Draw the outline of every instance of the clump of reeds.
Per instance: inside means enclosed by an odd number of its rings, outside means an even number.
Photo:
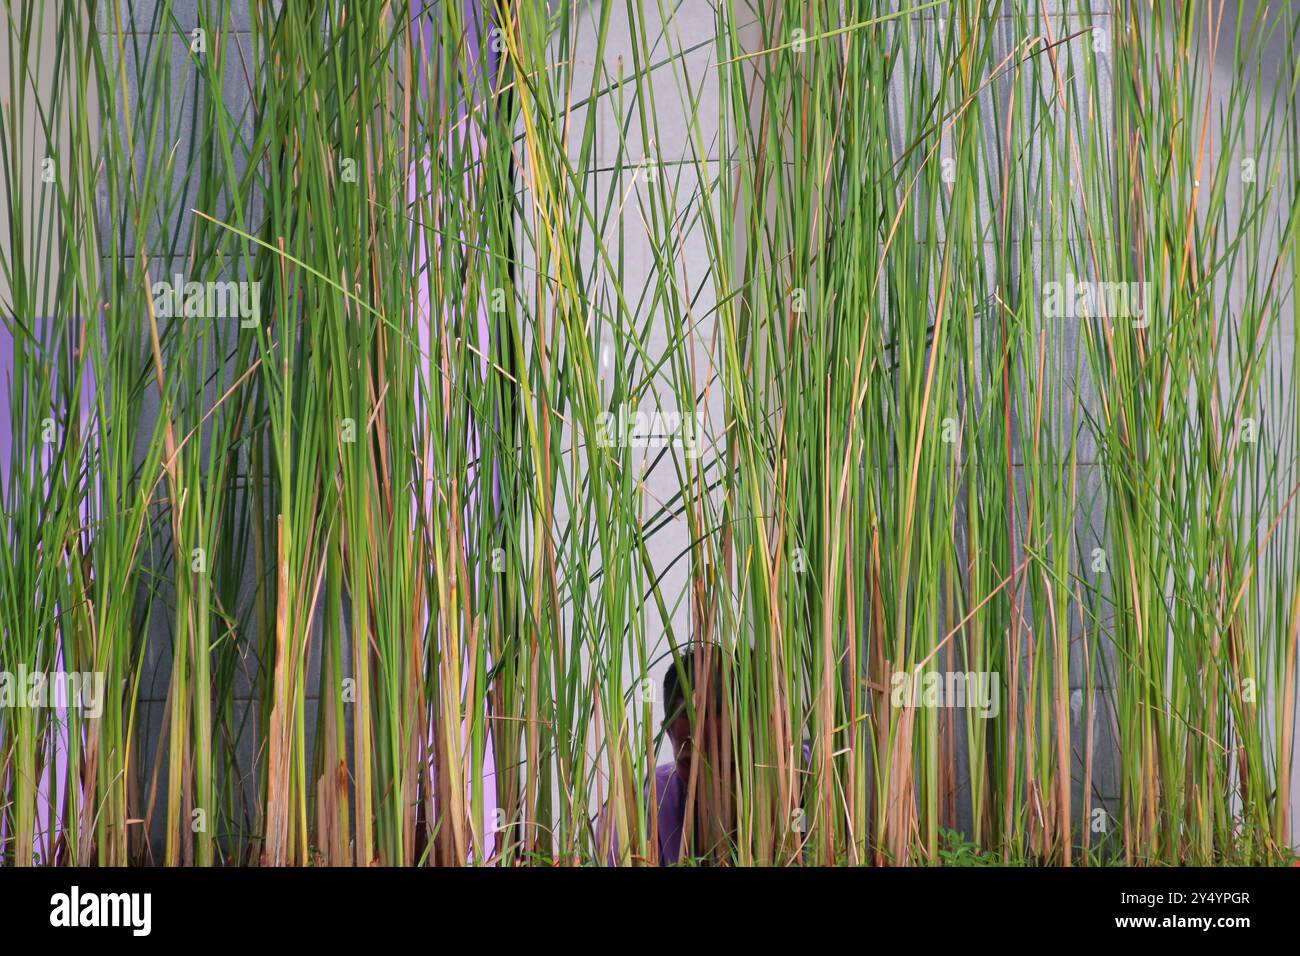
[[[718,5],[711,38],[682,29],[680,9],[654,3],[206,1],[192,24],[170,3],[6,4],[3,199],[3,401],[0,671],[88,671],[105,676],[103,709],[0,708],[0,856],[5,862],[311,865],[656,862],[655,814],[644,787],[664,753],[653,676],[689,642],[714,648],[725,692],[715,719],[725,731],[689,788],[714,863],[1274,863],[1290,855],[1300,581],[1297,184],[1300,180],[1300,11],[1288,1],[1244,19],[1230,4],[1117,2],[1095,17],[1084,4],[763,0]],[[156,290],[171,278],[242,285],[256,314],[173,314]],[[657,410],[700,428],[674,445],[604,440],[625,410]],[[958,675],[985,696],[955,708],[909,688],[952,688]],[[1074,281],[1111,284],[1084,309],[1058,297]]]

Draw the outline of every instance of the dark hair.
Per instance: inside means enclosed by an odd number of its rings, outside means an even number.
[[[698,668],[704,666],[697,663],[697,655],[703,657],[707,654],[709,661],[709,672],[704,675],[711,698],[709,708],[714,717],[721,712],[723,699],[721,673],[721,647],[714,645],[695,644],[679,649],[676,660],[672,660],[663,678],[664,715],[667,722],[673,720],[686,705],[688,692],[693,692],[693,683],[697,678]]]

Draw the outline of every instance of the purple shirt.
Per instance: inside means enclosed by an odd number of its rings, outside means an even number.
[[[659,856],[661,865],[677,864],[680,859],[687,793],[687,781],[677,772],[675,762],[656,766],[654,782],[659,801],[657,817],[657,829]],[[619,852],[617,833],[611,833],[610,864],[617,864]],[[803,743],[802,752],[805,768],[811,764],[811,749],[809,743]],[[651,793],[649,780],[645,789],[645,800],[649,805]],[[608,818],[603,814],[602,829],[608,825]]]
[[[655,771],[654,784],[659,801],[657,825],[660,860],[661,864],[670,864],[678,862],[680,857],[682,827],[684,822],[687,785],[685,780],[676,772],[675,763],[659,765]],[[612,865],[618,864],[619,850],[618,832],[610,832],[610,854],[608,862]],[[603,842],[604,832],[611,824],[607,809],[601,816],[601,842]],[[648,780],[645,789],[645,800],[648,806],[651,796],[650,784]]]
[[[655,787],[660,801],[657,816],[657,831],[661,865],[678,863],[680,856],[682,831],[684,823],[687,792],[687,781],[677,772],[675,764],[665,764],[657,767],[655,773]],[[650,788],[647,784],[646,793],[647,803],[650,798]]]

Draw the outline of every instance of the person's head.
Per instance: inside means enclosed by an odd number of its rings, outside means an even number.
[[[684,777],[689,775],[698,742],[713,740],[712,730],[722,726],[722,710],[721,649],[716,646],[694,644],[680,650],[677,660],[671,662],[663,678],[664,722],[673,750],[677,772]],[[703,722],[701,729],[693,726],[692,715]]]

